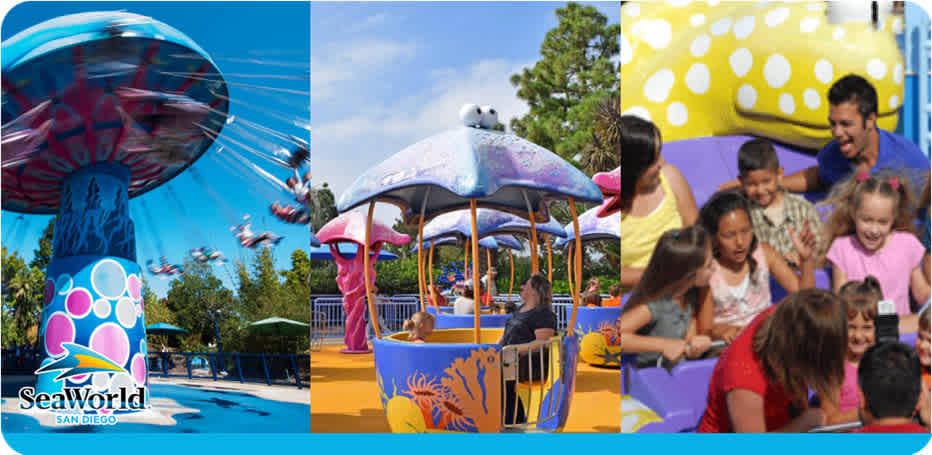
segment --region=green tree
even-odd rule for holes
[[[620,101],[618,97],[609,97],[601,102],[595,117],[591,141],[583,150],[583,164],[590,175],[600,172],[612,170],[618,168],[621,163]]]
[[[44,272],[52,258],[53,252],[53,240],[54,228],[56,217],[52,217],[43,231],[43,233],[38,242],[38,248],[34,252],[34,259],[29,263],[30,267],[34,267]]]
[[[557,153],[562,157],[569,160],[583,149],[592,137],[594,117],[600,101],[608,97],[619,97],[619,67],[616,62],[619,55],[620,24],[608,24],[608,19],[593,7],[571,3],[557,10],[558,26],[548,32],[541,46],[541,58],[533,67],[511,77],[512,84],[518,88],[517,96],[528,103],[530,110],[524,117],[512,119],[510,126],[516,134]]]
[[[191,332],[193,338],[198,344],[206,345],[215,341],[215,334],[213,322],[215,318],[219,321],[237,317],[240,313],[239,300],[234,297],[232,291],[224,287],[221,280],[213,274],[211,265],[188,260],[184,265],[185,273],[177,279],[173,280],[167,295],[167,307],[174,314],[177,324]]]
[[[309,209],[311,225],[316,229],[320,228],[332,219],[338,216],[338,212],[335,205],[335,198],[327,183],[323,182],[320,188],[311,188]]]

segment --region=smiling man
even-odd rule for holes
[[[786,177],[783,182],[786,189],[795,192],[811,192],[825,190],[852,173],[888,168],[927,171],[931,162],[914,144],[905,138],[877,127],[877,96],[875,88],[862,77],[851,74],[840,79],[833,84],[828,93],[830,127],[834,139],[821,150],[817,157],[818,165],[795,173]]]

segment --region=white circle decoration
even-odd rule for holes
[[[791,69],[789,61],[780,54],[772,54],[767,60],[764,66],[764,75],[765,79],[770,86],[774,88],[779,88],[786,84],[791,75]]]
[[[710,28],[710,33],[714,36],[719,36],[724,34],[728,32],[731,27],[731,19],[726,17],[719,20],[712,24]]]
[[[768,12],[765,16],[764,20],[765,24],[769,27],[775,27],[779,25],[788,18],[790,12],[788,8],[784,7],[780,7]]]
[[[649,111],[645,107],[639,106],[634,106],[622,112],[622,115],[630,115],[635,116],[647,121],[651,121],[651,117]]]
[[[700,34],[693,40],[690,46],[690,53],[695,57],[701,57],[705,55],[708,51],[710,47],[711,43],[711,39],[708,35],[704,34]]]
[[[816,90],[809,88],[804,91],[803,95],[803,99],[804,103],[809,109],[814,110],[820,106],[821,102],[821,98]]]
[[[795,103],[793,97],[788,93],[782,93],[779,99],[779,107],[782,112],[789,115],[795,113]]]
[[[873,78],[878,80],[883,78],[886,73],[886,66],[883,61],[875,58],[868,61],[866,68],[867,73]]]
[[[737,97],[737,101],[740,107],[744,109],[748,110],[754,107],[756,103],[757,99],[757,92],[751,85],[745,84],[738,89]]]
[[[751,34],[754,29],[755,23],[755,16],[745,16],[735,22],[733,32],[735,36],[738,40],[742,40]]]
[[[666,100],[675,81],[674,73],[669,69],[663,69],[658,71],[647,80],[644,87],[644,94],[647,99],[653,102],[660,103]]]
[[[706,65],[701,63],[696,63],[690,67],[686,75],[686,85],[691,91],[697,94],[703,94],[708,91],[710,84],[710,73]]]
[[[814,67],[814,73],[817,80],[824,84],[828,84],[832,82],[833,76],[833,68],[831,62],[824,58],[817,61]]]
[[[679,102],[673,102],[668,106],[667,113],[668,120],[672,126],[680,126],[684,124],[688,121],[688,111],[685,105]]]
[[[739,78],[744,76],[750,71],[753,61],[752,53],[746,48],[740,48],[734,51],[729,58],[729,62],[733,71]]]

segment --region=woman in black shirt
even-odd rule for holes
[[[499,342],[499,346],[522,344],[549,339],[555,335],[557,326],[556,317],[551,308],[552,294],[551,285],[545,276],[541,274],[534,274],[521,288],[522,306],[507,320],[503,335]],[[508,380],[505,385],[505,423],[509,424],[526,422],[524,409],[518,405],[516,410],[515,381]],[[519,359],[519,377],[520,381],[539,380],[546,375],[546,371],[531,371],[531,362],[526,353]],[[538,355],[548,357],[549,350],[545,347],[532,356],[536,359]],[[549,361],[543,361],[544,366],[549,365]]]
[[[556,317],[551,307],[552,296],[551,285],[545,276],[541,274],[534,274],[521,288],[522,306],[507,320],[503,335],[498,344],[502,346],[528,343],[537,340],[546,340],[554,336],[556,332]]]

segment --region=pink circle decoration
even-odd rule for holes
[[[90,293],[85,288],[76,288],[70,292],[66,298],[65,307],[69,314],[76,318],[83,318],[91,311],[93,299]]]
[[[68,378],[70,381],[77,384],[82,383],[90,376],[89,374],[85,374],[83,375],[79,375]]]
[[[130,297],[134,300],[139,300],[141,296],[141,283],[139,278],[136,274],[132,274],[128,276],[127,283],[127,287]]]
[[[91,335],[90,339],[89,348],[103,355],[118,365],[124,368],[129,357],[130,349],[128,335],[119,325],[109,322],[100,325]]]
[[[137,385],[144,385],[146,380],[146,373],[147,375],[145,358],[141,354],[137,354],[133,356],[131,364],[131,373]]]
[[[51,280],[47,280],[46,282],[43,299],[43,306],[48,306],[51,302],[55,294],[55,283]]]
[[[66,350],[62,347],[62,343],[73,343],[75,340],[75,327],[73,321],[64,312],[55,312],[49,319],[46,328],[44,343],[46,351],[49,355],[56,356],[63,354]]]

